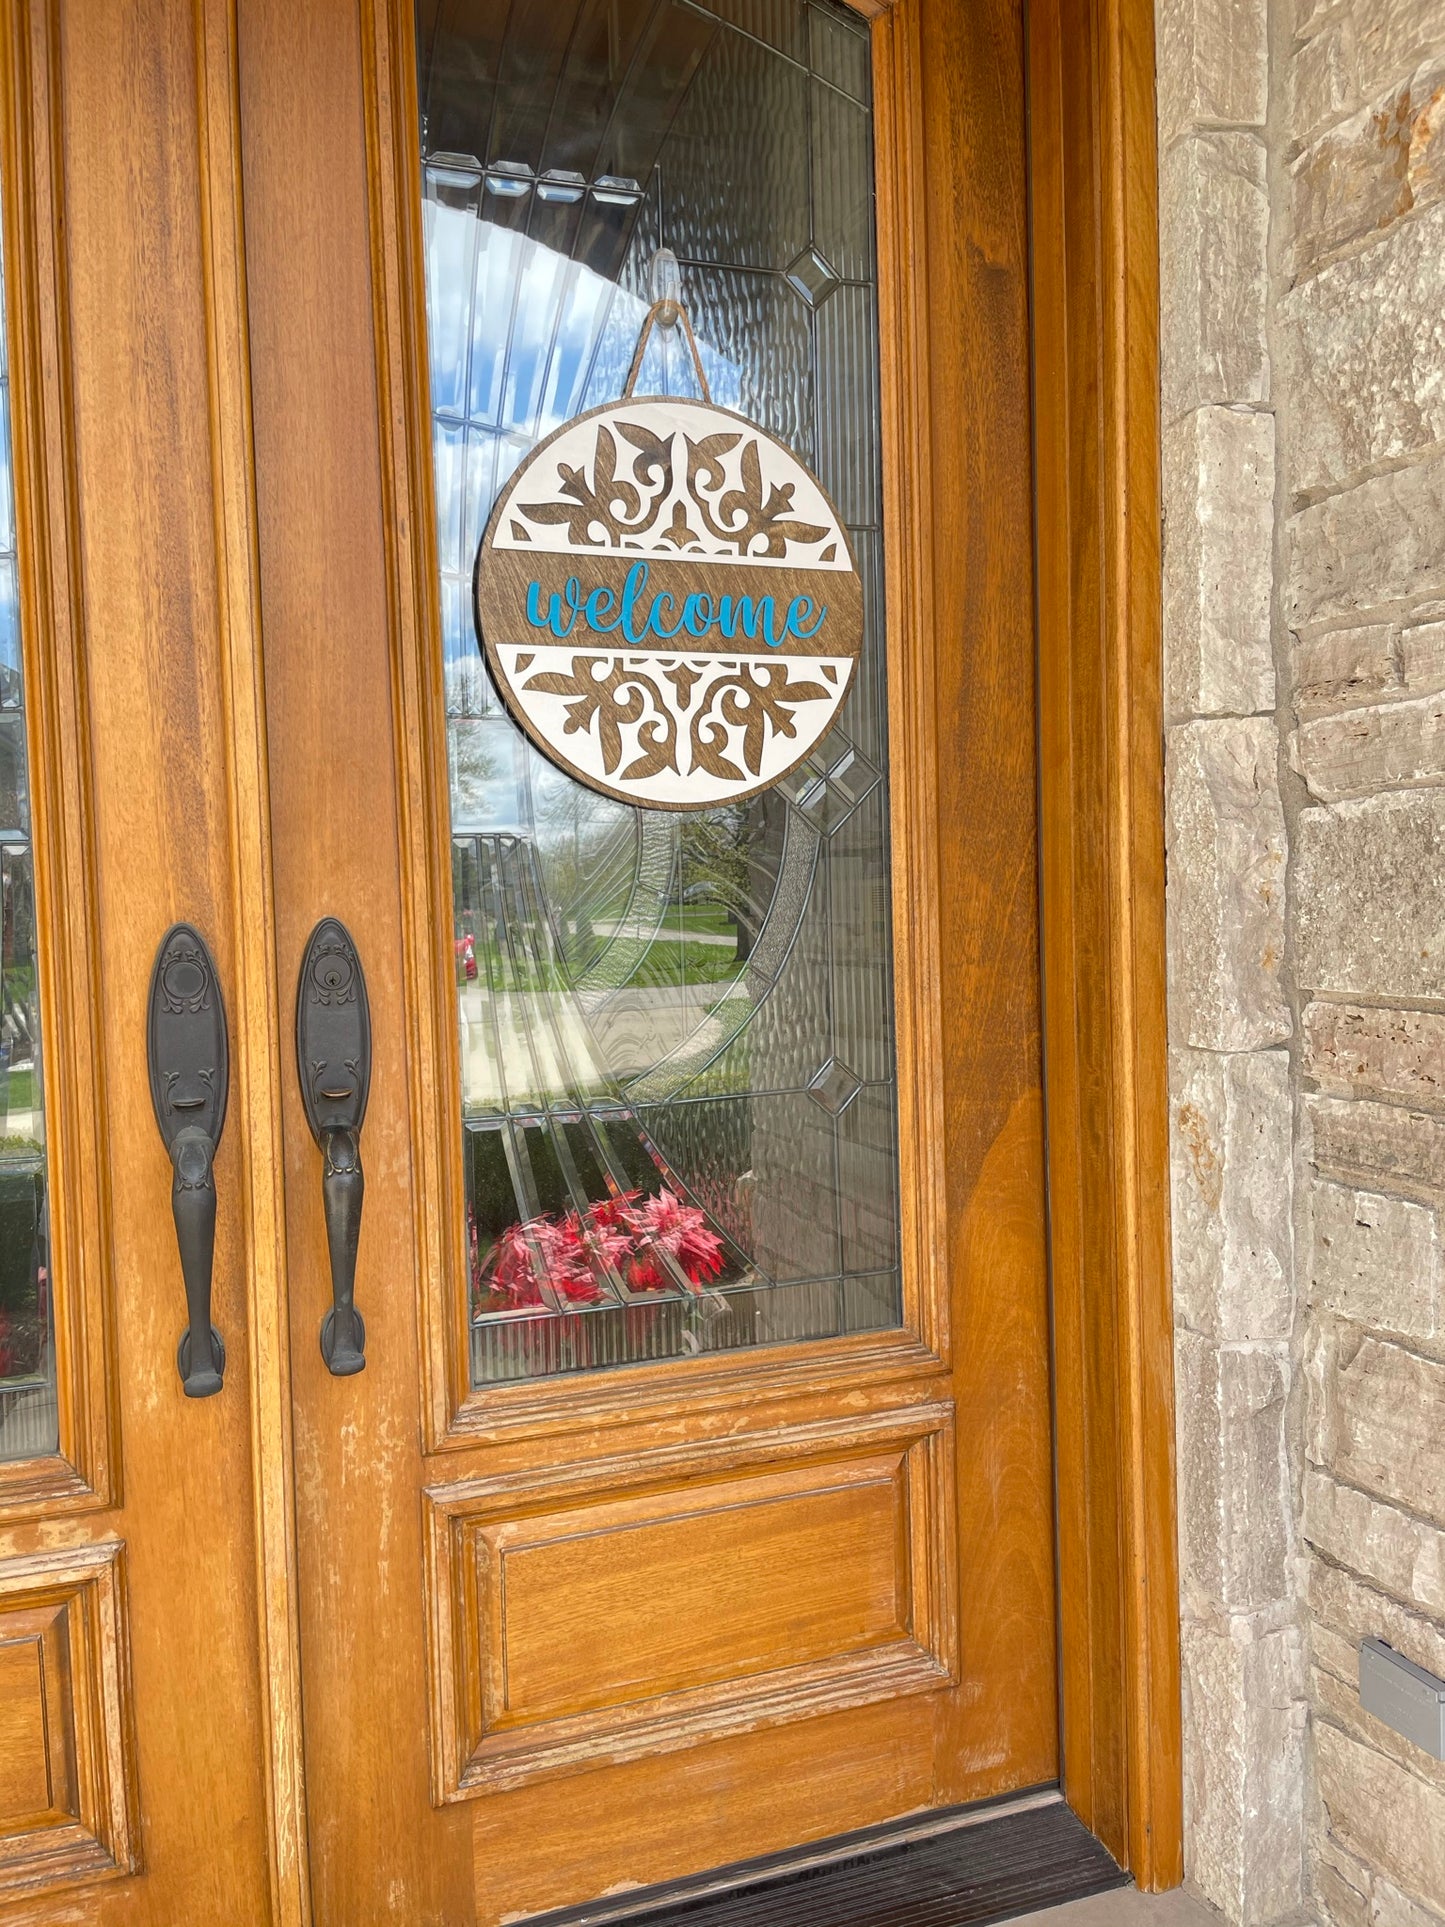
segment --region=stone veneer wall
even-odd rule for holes
[[[1445,440],[1445,0],[1158,0],[1173,1173],[1188,1879],[1235,1922],[1317,1918],[1344,1927],[1424,1927],[1445,1922],[1445,1769],[1360,1710],[1355,1648],[1371,1632],[1445,1675]]]

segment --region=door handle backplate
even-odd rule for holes
[[[172,1207],[185,1287],[188,1321],[178,1349],[177,1364],[187,1397],[206,1397],[222,1390],[226,1353],[220,1333],[210,1321],[216,1209],[214,1158],[225,1120],[229,1082],[229,1056],[226,1020],[215,965],[203,938],[192,925],[173,924],[160,943],[151,979],[147,1026],[149,1083],[156,1120],[173,1165]]]
[[[360,1157],[360,1134],[368,1100],[372,1050],[369,1005],[362,966],[351,935],[337,919],[327,917],[317,924],[306,945],[298,983],[296,1017],[298,1073],[308,1124],[323,1155],[323,1197],[332,1283],[332,1303],[321,1326],[320,1347],[329,1370],[338,1377],[365,1369],[365,1326],[353,1300],[365,1178]]]

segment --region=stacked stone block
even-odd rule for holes
[[[1356,1653],[1369,1633],[1445,1675],[1445,572],[1445,0],[1158,0],[1173,1161],[1188,1877],[1241,1924],[1315,1917],[1336,1927],[1445,1927],[1445,1769],[1359,1707]]]
[[[1279,267],[1285,601],[1293,655],[1290,761],[1303,783],[1288,896],[1301,1034],[1299,1140],[1308,1184],[1299,1278],[1306,1319],[1302,1513],[1316,1801],[1310,1830],[1313,1897],[1320,1918],[1346,1927],[1438,1927],[1445,1915],[1445,1768],[1359,1707],[1357,1643],[1371,1633],[1445,1675],[1445,1329],[1442,1325],[1440,1212],[1445,1203],[1445,7],[1433,0],[1298,0],[1282,34],[1283,213],[1289,236]]]
[[[1266,1923],[1298,1915],[1305,1899],[1303,1824],[1305,1689],[1289,1427],[1296,1376],[1296,1278],[1292,1229],[1293,1085],[1288,1048],[1295,1026],[1285,981],[1287,828],[1281,794],[1273,611],[1277,444],[1270,342],[1267,0],[1162,0],[1159,17],[1165,656],[1173,1207],[1185,1729],[1186,1869],[1189,1880],[1235,1922]]]

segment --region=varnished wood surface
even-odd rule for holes
[[[900,7],[877,26],[885,341],[903,334],[887,401],[889,551],[901,551],[890,607],[899,754],[896,885],[904,1068],[909,1332],[821,1347],[474,1396],[465,1385],[443,737],[437,649],[409,13],[248,1],[241,15],[241,93],[262,593],[280,969],[319,914],[343,916],[366,964],[378,1053],[363,1149],[369,1176],[357,1298],[368,1321],[368,1367],[359,1379],[330,1381],[315,1346],[327,1286],[317,1153],[291,1094],[285,1103],[285,1181],[295,1384],[306,1770],[317,1919],[358,1918],[383,1886],[410,1915],[489,1919],[735,1856],[741,1826],[753,1851],[1048,1777],[1054,1766],[1054,1634],[1033,889],[1033,705],[1021,30],[1008,3],[959,26],[945,6]],[[547,1780],[432,1810],[425,1747],[446,1677],[426,1670],[426,1577],[418,1538],[421,1486],[563,1469],[583,1501],[593,1464],[735,1432],[743,1411],[802,1428],[883,1407],[909,1383],[948,1398],[952,1356],[960,1400],[952,1519],[910,1498],[906,1543],[958,1611],[960,1688],[923,1693],[902,1675],[878,1707],[821,1714],[812,1670],[833,1664],[798,1639],[798,1678],[731,1738],[704,1738],[627,1760],[618,1720],[585,1732],[564,1808]],[[733,1653],[727,1680],[696,1681],[686,1654],[660,1644],[647,1695],[736,1695],[767,1658],[787,1671],[783,1636],[768,1653]],[[716,1587],[680,1537],[653,1577],[652,1611],[704,1616]],[[876,1591],[862,1541],[837,1594]],[[807,1785],[775,1792],[807,1745]],[[667,1832],[626,1819],[666,1804]],[[577,1734],[539,1685],[535,1708]],[[612,1818],[578,1832],[579,1805]]]
[[[228,1343],[228,1385],[212,1400],[185,1400],[174,1361],[185,1305],[169,1201],[172,1171],[149,1113],[144,1052],[146,990],[157,942],[171,920],[190,919],[208,936],[228,995],[236,981],[230,752],[215,544],[216,502],[196,19],[187,0],[45,6],[16,3],[4,10],[7,269],[25,649],[30,693],[44,1008],[64,1446],[88,1495],[37,1495],[43,1516],[0,1521],[0,1571],[23,1586],[39,1557],[81,1573],[67,1645],[74,1689],[77,1823],[118,1865],[111,1877],[0,1904],[3,1920],[161,1923],[266,1919],[270,1910],[249,1407],[248,1266],[241,1205],[246,1161],[234,1121],[220,1146],[214,1316]]]
[[[1145,1887],[1169,1887],[1182,1878],[1182,1794],[1169,1274],[1159,529],[1157,208],[1152,9],[1142,0],[1029,0],[1037,410],[1043,884],[1058,1441],[1064,1787],[1071,1804]]]
[[[358,1918],[380,1890],[417,1917],[498,1917],[734,1857],[741,1826],[755,1851],[1050,1777],[1054,1766],[1053,1599],[1038,1032],[1029,484],[1023,88],[1021,21],[1007,0],[958,22],[940,0],[905,0],[876,24],[888,510],[896,789],[894,832],[909,1333],[475,1395],[466,1387],[443,726],[436,624],[410,11],[246,0],[240,15],[241,94],[277,928],[282,964],[320,914],[339,914],[354,932],[368,975],[378,1054],[363,1145],[369,1180],[357,1299],[369,1323],[367,1372],[332,1382],[314,1348],[326,1287],[318,1155],[289,1092],[285,1115],[308,1801],[317,1919]],[[431,1810],[425,1746],[450,1674],[427,1669],[425,1604],[448,1579],[421,1562],[421,1489],[563,1472],[581,1504],[607,1464],[759,1427],[857,1426],[910,1383],[945,1416],[957,1397],[952,1519],[909,1488],[909,1610],[931,1588],[930,1641],[959,1656],[960,1688],[903,1677],[876,1707],[822,1714],[808,1639],[733,1654],[728,1678],[697,1681],[685,1653],[660,1644],[647,1696],[692,1701],[702,1723],[633,1760],[599,1711],[534,1701],[599,1763],[585,1774],[489,1790],[484,1771],[460,1806]],[[753,1730],[708,1739],[702,1709],[793,1659],[799,1676],[746,1717]],[[680,1538],[652,1584],[674,1614],[706,1615],[715,1586]],[[473,1636],[483,1609],[468,1579],[456,1604]],[[873,1632],[840,1674],[844,1704]],[[620,1648],[598,1656],[597,1689],[624,1660]],[[571,1784],[569,1840],[551,1787]],[[666,1831],[625,1820],[665,1808]],[[579,1832],[578,1805],[609,1818]],[[807,1785],[779,1787],[805,1756]]]
[[[446,796],[432,538],[410,13],[403,0],[61,6],[5,14],[7,241],[42,918],[54,933],[42,987],[51,1046],[64,1460],[0,1476],[0,1559],[123,1542],[126,1582],[96,1638],[112,1834],[145,1871],[87,1891],[76,1918],[486,1921],[1047,1778],[1057,1766],[1036,832],[1024,114],[1033,110],[1047,963],[1061,1454],[1065,1777],[1071,1799],[1147,1885],[1178,1867],[1178,1760],[1158,910],[1156,445],[1147,20],[1136,0],[1031,0],[1031,70],[1013,0],[901,0],[875,22],[907,1331],[773,1354],[474,1395],[466,1385]],[[795,1600],[801,1669],[886,1649],[901,1616],[959,1686],[902,1675],[874,1705],[807,1700],[815,1678],[749,1727],[437,1805],[427,1492],[556,1477],[617,1526],[601,1466],[823,1424],[857,1430],[906,1405],[957,1417],[949,1481],[843,1480],[832,1533],[852,1549],[836,1600]],[[219,1169],[218,1317],[230,1350],[226,1395],[187,1402],[173,1370],[180,1312],[168,1169],[145,1110],[141,1006],[153,951],[173,915],[211,939],[244,1040]],[[348,1381],[324,1372],[315,1335],[329,1296],[318,1155],[285,1056],[296,957],[318,916],[342,915],[358,938],[378,1025],[358,1299],[368,1321],[368,1371]],[[709,1696],[791,1656],[760,1620],[753,1646],[722,1643],[727,1679],[683,1641],[656,1653],[648,1693]],[[569,1702],[545,1650],[518,1675],[532,1696],[513,1729],[597,1718],[626,1697],[622,1646],[595,1653],[590,1702]],[[652,1589],[706,1610],[708,1561],[675,1539]],[[759,1532],[785,1550],[794,1527],[760,1504]],[[611,1563],[576,1566],[576,1583],[609,1594]],[[117,222],[115,183],[146,220]],[[893,1563],[877,1566],[872,1530],[890,1534]]]

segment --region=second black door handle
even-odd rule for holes
[[[351,935],[337,919],[325,918],[313,929],[304,952],[297,991],[296,1026],[298,1073],[308,1122],[323,1156],[322,1186],[333,1300],[320,1329],[320,1348],[331,1374],[344,1377],[365,1369],[365,1326],[355,1303],[355,1277],[365,1192],[359,1138],[368,1100],[371,1065],[371,1027],[364,973]]]

